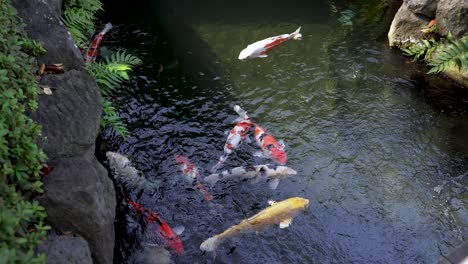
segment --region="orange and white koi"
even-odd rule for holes
[[[186,156],[180,155],[175,156],[175,160],[183,174],[184,178],[194,186],[203,196],[206,201],[211,201],[214,199],[213,198],[209,193],[206,187],[201,183],[202,179],[198,168],[192,163],[189,160]]]
[[[263,153],[266,157],[271,158],[283,166],[287,162],[287,158],[286,154],[284,150],[284,144],[280,144],[273,136],[265,131],[261,126],[255,125],[254,134],[257,143],[263,151]]]
[[[267,53],[276,47],[292,39],[295,40],[301,40],[302,36],[300,32],[301,26],[297,30],[292,33],[288,34],[284,34],[273,37],[267,38],[249,45],[246,48],[240,52],[238,59],[243,60],[254,58],[264,58],[268,56]]]
[[[243,120],[238,122],[233,129],[231,129],[224,146],[224,151],[223,155],[219,158],[218,163],[212,167],[211,171],[213,172],[217,170],[226,160],[229,155],[240,146],[243,141],[248,137],[248,133],[250,129],[253,124],[250,120]]]
[[[177,227],[173,229],[156,213],[144,207],[140,204],[132,200],[127,197],[125,197],[126,202],[140,215],[142,215],[147,225],[151,225],[155,222],[159,228],[159,231],[155,231],[160,235],[167,247],[174,250],[177,254],[182,254],[184,250],[182,241],[179,236],[183,231],[185,229],[182,227]]]
[[[100,45],[105,34],[113,27],[111,23],[107,23],[104,28],[95,38],[92,42],[84,58],[84,62],[86,63],[95,61],[96,57],[97,57],[100,46]]]

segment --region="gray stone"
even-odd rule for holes
[[[436,14],[436,12],[437,4],[438,0],[404,0],[409,10],[415,14],[418,14],[426,16],[429,18],[434,18]]]
[[[60,20],[62,0],[14,0],[11,2],[26,25],[26,30],[31,38],[42,43],[47,51],[45,55],[38,58],[39,63],[50,64],[59,63],[63,63],[66,69],[75,69],[82,68],[84,64],[82,56],[80,52],[67,29]]]
[[[55,228],[63,232],[70,231],[81,236],[86,239],[89,244],[95,263],[112,263],[114,243],[114,228],[113,224],[115,216],[115,191],[111,180],[107,176],[107,172],[103,166],[97,161],[91,152],[89,155],[51,161],[51,165],[55,167],[48,175],[44,177],[44,194],[40,195],[37,199],[41,204],[45,206],[50,224]]]
[[[63,74],[53,75],[47,75],[40,81],[41,85],[49,85],[52,89],[53,95],[41,95],[39,98],[39,107],[37,111],[30,114],[32,118],[43,126],[42,134],[44,138],[43,142],[39,142],[39,146],[43,148],[49,159],[54,160],[59,158],[75,156],[90,151],[94,151],[94,145],[99,129],[99,125],[101,113],[101,108],[98,88],[93,78],[83,71],[71,70]]]
[[[46,264],[92,264],[93,262],[91,256],[90,250],[88,244],[84,239],[80,237],[68,236],[60,236],[53,233],[48,234],[46,240],[44,241],[38,246],[37,251],[39,253],[45,253],[46,257]]]
[[[437,6],[436,19],[436,23],[438,32],[442,35],[447,35],[450,31],[454,37],[459,38],[463,36],[468,34],[468,0],[440,0]]]
[[[391,25],[390,29],[388,33],[389,45],[392,46],[400,46],[412,43],[417,43],[419,39],[422,39],[423,35],[421,28],[429,22],[429,19],[422,16],[418,16],[409,10],[407,4],[403,3],[394,18]]]
[[[459,264],[465,263],[468,259],[468,241],[466,241],[461,244],[455,249],[447,256],[441,257],[437,263],[438,264],[448,264],[461,263]]]

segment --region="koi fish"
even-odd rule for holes
[[[280,143],[270,134],[265,131],[261,126],[255,125],[254,135],[257,143],[263,151],[263,155],[269,158],[271,158],[277,162],[282,165],[287,162],[287,158],[286,154],[284,150],[284,143]]]
[[[214,199],[213,198],[209,193],[207,189],[201,182],[202,179],[200,175],[199,170],[197,167],[195,167],[193,163],[191,163],[187,157],[182,155],[176,155],[175,160],[183,174],[184,178],[196,188],[203,196],[206,201],[211,201]]]
[[[300,32],[301,26],[295,32],[288,34],[284,34],[273,37],[267,38],[249,45],[243,50],[240,53],[238,59],[243,60],[254,58],[264,58],[268,56],[267,53],[273,49],[281,44],[286,42],[292,39],[295,40],[301,40],[302,36]]]
[[[125,156],[116,152],[106,151],[106,156],[108,160],[109,166],[113,173],[112,174],[117,183],[125,185],[128,189],[135,189],[135,188],[139,189],[152,186],[155,184],[150,182],[143,176],[141,174],[136,168],[132,166],[131,161]]]
[[[292,222],[292,218],[298,215],[307,208],[309,204],[309,200],[301,197],[293,197],[279,202],[269,201],[270,206],[251,217],[243,220],[240,223],[229,228],[223,232],[207,239],[200,246],[201,251],[214,251],[220,243],[226,239],[243,232],[251,231],[255,231],[259,232],[271,225],[279,224],[279,227],[283,229],[289,226]]]
[[[175,250],[177,254],[182,254],[184,250],[182,241],[179,236],[183,231],[185,229],[182,227],[177,227],[173,229],[156,213],[150,210],[145,208],[140,204],[132,200],[127,197],[125,197],[127,203],[140,215],[144,215],[144,220],[147,225],[151,225],[155,222],[159,228],[159,232],[157,232],[163,240],[164,244],[171,249]]]
[[[113,27],[111,23],[107,23],[104,28],[95,38],[92,42],[86,53],[86,55],[84,58],[84,62],[86,63],[95,61],[96,57],[97,57],[100,45],[105,34]]]
[[[224,146],[224,151],[223,155],[219,158],[218,163],[212,167],[211,171],[214,172],[225,162],[227,158],[233,151],[237,149],[248,136],[249,130],[253,124],[250,120],[243,120],[238,122],[233,129],[231,129]]]
[[[218,181],[232,178],[253,179],[257,180],[256,182],[263,179],[267,181],[271,189],[276,189],[279,183],[280,179],[286,177],[298,174],[297,172],[289,167],[266,164],[267,165],[257,165],[253,166],[237,167],[227,170],[225,170],[220,173],[212,174],[204,178],[204,181],[213,185]]]

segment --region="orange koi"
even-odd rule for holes
[[[257,143],[261,148],[266,156],[273,159],[280,164],[283,165],[287,162],[286,154],[284,150],[284,146],[276,141],[276,140],[272,135],[267,133],[261,126],[255,125],[254,135]]]

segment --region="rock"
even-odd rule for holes
[[[90,250],[87,243],[84,239],[80,237],[68,236],[60,236],[53,233],[48,234],[46,240],[41,243],[37,249],[37,253],[46,253],[46,264],[61,264],[65,263],[72,264],[93,264],[92,260]]]
[[[447,35],[450,31],[455,38],[459,38],[463,36],[468,34],[468,0],[440,0],[437,5],[436,18],[436,23],[438,32],[442,35]]]
[[[28,36],[33,39],[42,43],[47,51],[45,55],[38,58],[40,64],[47,64],[62,63],[66,70],[83,68],[84,65],[82,56],[80,52],[67,29],[60,20],[62,0],[13,0],[12,3],[19,15],[25,23]]]
[[[429,18],[434,18],[436,14],[436,12],[437,4],[438,0],[406,0],[404,1],[408,8],[408,10],[415,14],[423,15]]]
[[[429,19],[422,16],[416,15],[408,9],[408,5],[404,2],[398,11],[393,20],[390,29],[388,33],[389,45],[392,46],[399,46],[412,43],[417,43],[419,38],[420,40],[423,36],[423,33],[420,31],[422,27],[428,23]]]
[[[64,74],[52,75],[45,75],[40,84],[50,86],[53,90],[53,94],[49,96],[44,95],[39,97],[39,109],[29,115],[35,120],[43,126],[42,133],[46,139],[38,144],[45,152],[49,159],[54,160],[59,158],[75,156],[89,151],[94,152],[94,145],[99,129],[99,125],[101,113],[101,108],[98,88],[93,78],[83,71],[73,70],[68,70]]]
[[[115,193],[112,182],[107,176],[107,172],[101,164],[96,161],[93,152],[88,155],[62,159],[52,163],[54,168],[44,179],[44,194],[37,197],[38,202],[45,206],[49,223],[55,228],[63,232],[70,231],[81,236],[86,239],[90,246],[95,263],[113,263],[114,236],[114,228],[113,224],[115,216]]]

